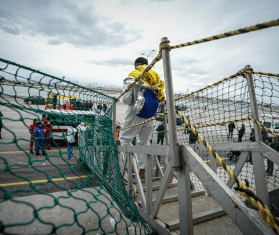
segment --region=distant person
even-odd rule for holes
[[[0,139],[2,139],[1,132],[2,127],[3,129],[3,123],[2,119],[3,115],[1,111],[0,112]]]
[[[242,139],[245,132],[245,126],[243,123],[242,126],[240,130],[238,130],[238,142],[242,142]]]
[[[44,129],[43,127],[44,132],[45,144],[45,149],[46,149],[50,150],[51,144],[51,140],[50,136],[52,133],[52,126],[51,122],[46,122],[44,123],[45,125]]]
[[[107,105],[105,104],[103,104],[103,112],[106,113],[107,109]]]
[[[156,131],[158,132],[162,132],[164,133],[158,133],[157,138],[157,143],[158,145],[161,141],[161,145],[163,145],[165,133],[164,132],[165,131],[164,124],[162,121],[161,124],[157,127]]]
[[[34,141],[35,131],[36,125],[38,121],[36,120],[38,119],[33,119],[33,123],[31,124],[29,128],[29,132],[31,136],[30,137],[30,145],[29,150],[30,154],[34,154],[33,148],[34,142],[35,144],[35,149],[36,147],[36,142]]]
[[[274,164],[271,160],[267,159],[267,168],[266,173],[268,176],[272,176],[273,174]],[[277,140],[273,139],[272,139],[271,143],[270,141],[267,141],[269,146],[277,152],[278,152],[279,148],[279,144]]]
[[[77,101],[77,105],[76,106],[77,110],[80,110],[81,108],[81,102],[79,101]]]
[[[189,138],[189,144],[196,144],[198,140],[198,137],[195,135],[191,129],[190,128],[187,132],[189,135],[190,133]],[[186,130],[183,132],[186,133]]]
[[[228,126],[229,130],[228,139],[231,138],[232,139],[234,128],[235,130],[235,126],[234,122],[231,122]]]
[[[251,142],[255,142],[255,137],[254,128],[252,128],[250,135],[249,141],[250,140]],[[250,150],[249,154],[249,158],[248,163],[249,161],[251,165],[253,163],[252,160],[252,154]]]
[[[91,100],[89,103],[89,110],[92,111],[93,109],[92,110],[93,106],[93,102]]]
[[[35,132],[36,148],[36,155],[40,155],[39,151],[41,150],[43,156],[44,154],[45,156],[44,143],[44,133],[42,128],[42,124],[41,122],[37,122],[36,125]]]
[[[67,149],[68,153],[68,160],[72,160],[73,158],[71,157],[75,141],[75,134],[77,131],[76,126],[75,124],[71,124],[71,126],[68,126],[67,132],[67,136],[68,150]]]
[[[268,137],[267,134],[263,128],[261,131],[262,139],[263,143],[266,143],[267,137]]]
[[[99,103],[97,107],[97,112],[100,113],[101,113],[102,107],[101,103],[100,105]]]
[[[119,146],[120,144],[119,135],[119,131],[117,130],[121,129],[121,126],[117,126],[116,129],[116,145]]]
[[[47,121],[48,119],[47,115],[43,114],[42,117],[43,121]]]
[[[66,110],[70,110],[70,103],[68,101],[66,103],[65,102]]]

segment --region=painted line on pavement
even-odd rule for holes
[[[13,154],[25,153],[23,154],[27,153],[30,154],[29,151],[24,152],[22,151],[16,151],[12,152],[0,152],[0,155]],[[63,154],[64,153],[68,153],[67,150],[68,149],[61,149],[60,151],[59,150],[48,150],[46,151],[47,153],[52,152],[60,152],[61,151]],[[75,151],[79,151],[77,150],[72,150]],[[64,151],[66,152],[62,152],[63,151]]]
[[[0,186],[4,187],[6,186],[21,185],[33,183],[41,183],[50,182],[47,180],[38,180],[36,181],[32,181],[28,182],[30,181],[20,182],[12,183],[0,184]],[[52,181],[57,181],[68,180],[73,179],[84,178],[88,178],[88,176],[78,176],[74,177],[70,177],[62,178],[56,178],[50,180]],[[95,176],[90,176],[93,177]]]

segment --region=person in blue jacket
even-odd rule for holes
[[[36,155],[40,155],[39,151],[41,150],[42,151],[42,155],[45,155],[44,144],[44,133],[42,127],[42,123],[40,122],[39,121],[36,125],[35,132],[36,148]]]

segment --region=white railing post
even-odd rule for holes
[[[191,197],[190,178],[190,170],[188,166],[183,162],[181,165],[181,152],[178,143],[177,135],[176,116],[174,98],[172,77],[169,51],[167,48],[162,50],[163,64],[166,89],[167,107],[168,108],[167,112],[169,133],[170,151],[170,157],[172,165],[172,170],[177,172],[178,187],[179,207],[179,219],[181,227],[180,234],[185,235],[193,235],[192,209]],[[167,36],[161,39],[162,42],[168,40]]]
[[[168,110],[167,110],[169,133],[169,138],[171,151],[170,156],[172,164],[172,169],[175,171],[180,171],[181,165],[179,150],[178,144],[177,133],[176,117],[174,100],[173,85],[172,79],[171,66],[169,50],[167,48],[163,49],[162,48],[163,66],[164,70],[165,86],[166,94],[167,106]],[[169,39],[167,37],[163,37],[160,41],[165,41]]]
[[[256,193],[258,197],[262,200],[265,205],[269,207],[269,200],[267,184],[265,171],[264,156],[258,151],[253,151],[252,154],[253,165],[255,178],[256,189]],[[246,73],[247,84],[249,92],[250,104],[251,104],[252,114],[254,119],[260,121],[259,116],[255,91],[253,77],[251,73]],[[255,136],[255,140],[258,142],[262,141],[261,131],[259,126],[255,123],[253,123]],[[248,65],[244,67],[247,69],[251,69],[251,65]]]

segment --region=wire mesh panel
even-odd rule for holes
[[[93,234],[129,234],[156,234],[140,217],[136,206],[127,193],[119,168],[117,150],[113,137],[112,128],[112,115],[115,98],[41,72],[5,60],[0,58],[0,107],[1,115],[0,168],[0,231],[9,234],[23,234],[41,233],[50,234],[71,231],[76,234],[91,232]]]
[[[253,116],[251,107],[247,82],[245,75],[235,75],[214,84],[187,95],[175,97],[175,104],[176,110],[180,111],[209,144],[214,144],[246,142],[255,142],[254,123],[248,118]],[[274,75],[254,72],[254,83],[260,118],[260,123],[264,126],[268,128],[276,134],[279,132],[278,99],[279,84],[278,77]],[[191,144],[194,150],[206,163],[210,165],[210,158],[211,154],[201,143],[197,137],[186,125],[182,119],[177,114],[176,121],[179,144]],[[269,160],[265,159],[269,196],[272,214],[277,215],[279,206],[278,202],[275,198],[279,191],[278,178],[278,167]],[[252,159],[250,152],[238,178],[243,181],[247,180],[251,188],[255,190],[255,178]],[[237,163],[242,156],[243,151],[231,151],[216,151],[222,159],[233,171]],[[158,144],[165,143],[165,137],[168,133],[162,127],[162,118],[154,122],[154,130],[152,138],[152,144]],[[279,148],[278,139],[272,134],[261,128],[262,141],[278,152]],[[217,162],[217,174],[223,181],[227,183],[230,177],[224,169]],[[191,180],[195,185],[195,190],[204,190],[204,186],[192,172],[191,175]],[[241,199],[249,205],[245,198]]]

